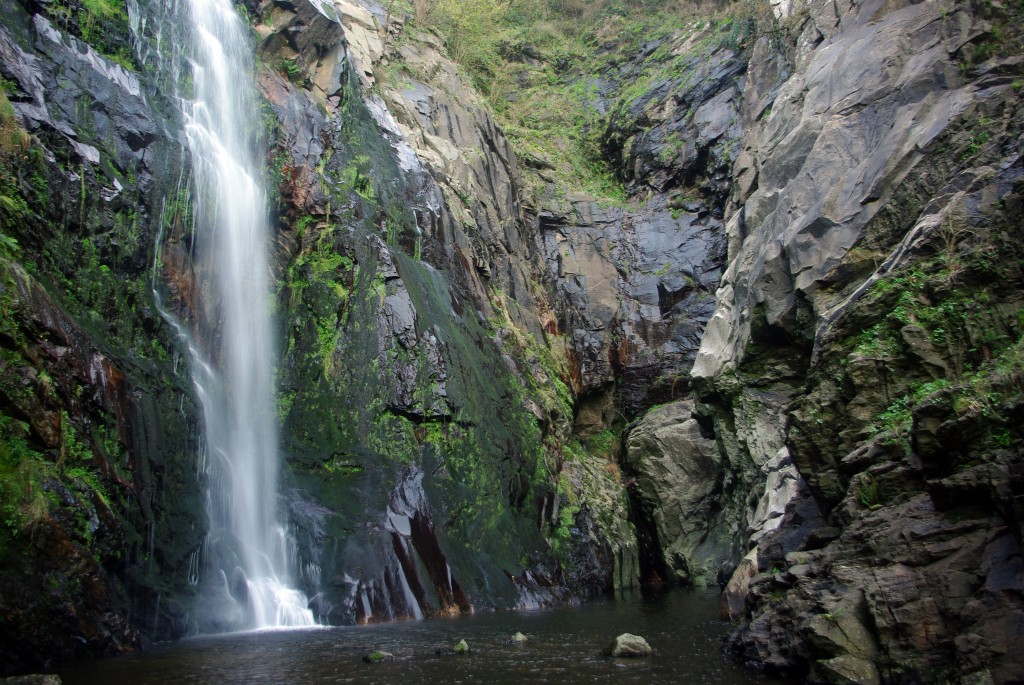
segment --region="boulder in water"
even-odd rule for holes
[[[379,663],[391,661],[395,659],[394,655],[388,652],[379,650],[376,650],[363,656],[363,661],[367,663]]]
[[[470,652],[469,646],[465,639],[461,639],[452,647],[443,646],[436,649],[435,654],[439,656],[450,656],[466,654]]]
[[[605,650],[605,654],[617,658],[625,658],[646,657],[651,655],[653,650],[643,637],[627,633],[618,636]]]
[[[510,643],[524,643],[528,641],[528,638],[524,634],[520,632],[516,632],[510,639]]]

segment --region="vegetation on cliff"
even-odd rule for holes
[[[762,2],[714,7],[615,0],[385,1],[386,10],[409,20],[367,29],[382,47],[372,76],[333,54],[343,29],[304,2],[248,2],[261,42],[262,113],[278,238],[276,305],[282,330],[279,411],[287,455],[285,501],[299,534],[305,584],[324,583],[322,612],[333,621],[372,620],[564,599],[563,587],[590,593],[656,576],[697,583],[722,582],[741,559],[734,645],[746,660],[830,682],[914,679],[941,672],[979,679],[1015,676],[1011,625],[1020,625],[1021,421],[1024,278],[1021,269],[1021,4],[948,2],[886,6],[860,24],[853,4],[834,15],[798,1],[782,21]],[[66,84],[70,106],[25,132],[14,110],[38,116],[29,66],[5,67],[0,104],[0,579],[4,657],[23,645],[30,596],[41,595],[47,612],[25,639],[60,657],[130,649],[140,625],[150,636],[180,634],[203,535],[192,404],[174,337],[157,312],[153,286],[184,312],[199,285],[190,260],[191,224],[174,143],[160,137],[178,123],[160,95],[97,97],[103,88],[135,83],[123,5],[112,0],[46,2],[41,17],[59,27],[40,79]],[[47,629],[73,616],[91,630],[83,647]],[[19,9],[2,28],[29,49],[29,14]],[[417,137],[412,164],[380,103]],[[457,79],[445,49],[483,97]],[[861,103],[867,72],[880,97]],[[701,344],[700,377],[691,385],[690,368]],[[827,50],[855,34],[858,50]],[[59,556],[55,572],[32,575]],[[85,597],[69,610],[59,599]]]
[[[415,18],[414,26],[436,31],[443,39],[450,55],[464,68],[514,146],[530,182],[530,194],[563,196],[580,190],[612,203],[623,203],[629,195],[623,187],[623,171],[606,148],[605,134],[611,114],[665,83],[686,74],[690,59],[722,45],[740,48],[747,45],[757,26],[771,20],[765,4],[746,0],[711,8],[688,2],[665,3],[642,1],[602,0],[594,2],[546,2],[542,0],[515,0],[505,3],[482,0],[466,3],[449,0],[416,0],[411,7],[395,0],[391,11],[410,10]],[[673,37],[699,35],[681,51]]]
[[[37,15],[17,2],[4,5],[1,39],[4,51],[0,98],[0,476],[0,552],[4,559],[0,576],[0,671],[22,670],[48,661],[122,652],[139,647],[139,628],[151,634],[180,635],[180,599],[187,594],[187,578],[163,571],[184,567],[199,541],[192,526],[201,507],[190,462],[195,449],[187,415],[195,407],[175,369],[173,336],[157,313],[152,290],[154,231],[158,229],[155,201],[177,156],[173,149],[163,149],[135,73],[125,4],[105,0],[48,3]],[[42,90],[40,83],[60,84],[60,90]],[[161,593],[170,604],[157,605]]]

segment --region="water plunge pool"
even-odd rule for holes
[[[730,663],[722,653],[721,642],[730,625],[717,620],[718,594],[715,590],[675,590],[656,595],[630,594],[616,601],[598,601],[577,606],[526,612],[488,612],[460,618],[275,632],[262,632],[193,638],[157,646],[139,655],[82,664],[57,671],[66,685],[106,685],[263,684],[314,685],[330,683],[388,684],[483,683],[505,684],[534,683],[687,683],[744,684],[773,682]],[[602,649],[623,631],[644,636],[654,649],[652,658],[619,661],[601,656]],[[467,656],[437,656],[434,650],[453,646],[464,638],[472,650]],[[397,659],[386,663],[364,664],[362,656],[376,650],[391,652]],[[528,641],[519,645],[509,641],[517,631],[527,635]]]

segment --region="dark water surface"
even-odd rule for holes
[[[721,641],[729,626],[717,620],[718,592],[706,590],[676,590],[654,597],[629,596],[623,599],[541,611],[484,613],[468,617],[375,625],[201,637],[158,646],[140,655],[84,664],[58,671],[66,685],[299,684],[354,683],[367,684],[504,683],[709,683],[732,685],[770,682],[729,662],[722,654]],[[617,635],[626,631],[644,636],[655,650],[652,658],[616,661],[601,656],[602,649]],[[436,656],[435,650],[465,638],[472,652],[462,656]],[[393,663],[365,664],[361,656],[378,649],[395,654]],[[508,639],[518,631],[530,638],[525,644],[510,644]]]

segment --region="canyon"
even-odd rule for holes
[[[1024,678],[1023,461],[1024,183],[1021,2],[788,0],[696,8],[667,20],[641,1],[598,16],[579,43],[567,43],[541,20],[489,47],[497,63],[477,62],[463,14],[420,16],[415,7],[372,0],[247,0],[235,8],[253,47],[250,144],[270,235],[254,308],[267,304],[275,395],[250,432],[274,422],[281,466],[264,502],[287,530],[291,578],[318,623],[343,625],[553,606],[649,584],[720,587],[730,655],[755,669],[820,683],[1013,682]],[[179,3],[4,0],[0,30],[0,411],[0,665],[12,674],[78,659],[130,653],[156,641],[231,628],[218,575],[232,547],[213,544],[215,473],[192,345],[216,366],[226,363],[231,305],[209,285],[223,270],[202,260],[202,192],[181,103],[201,99]]]

